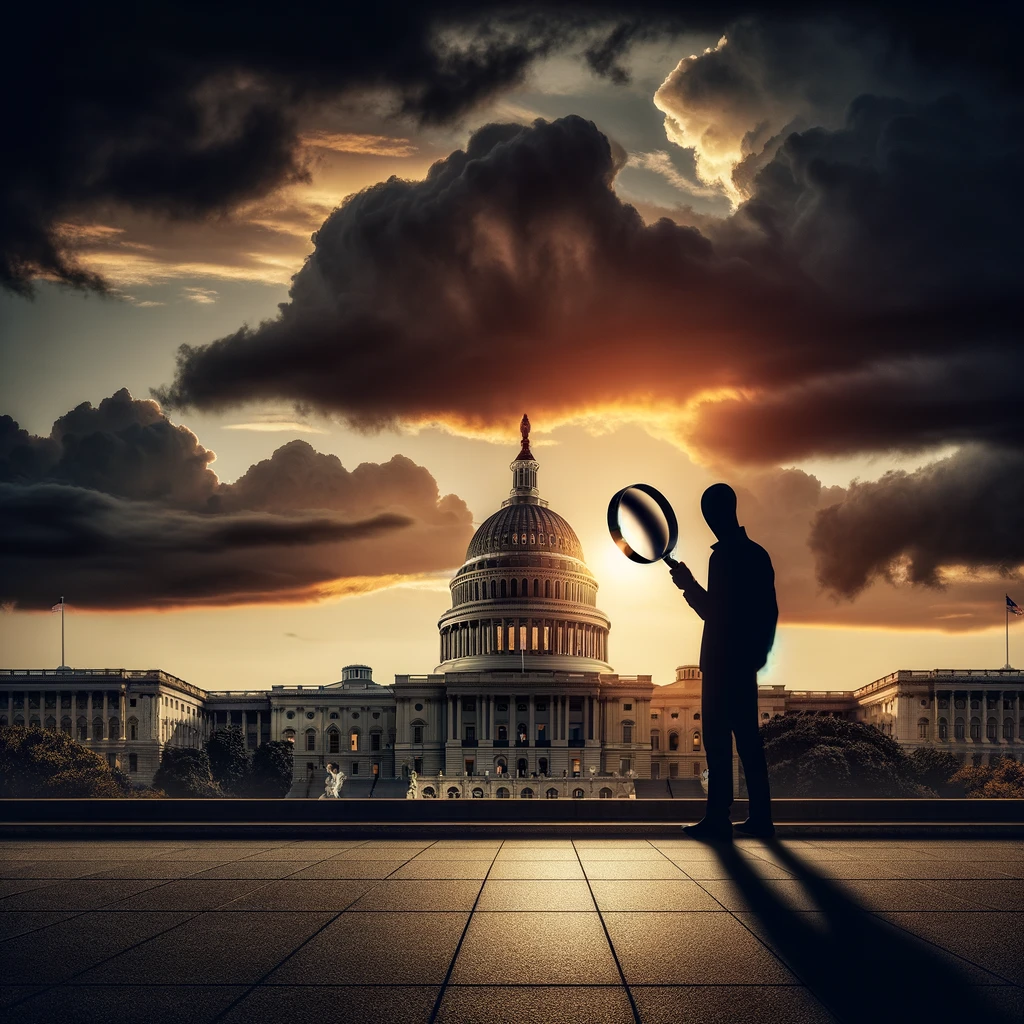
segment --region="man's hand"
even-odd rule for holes
[[[683,590],[695,581],[691,572],[685,564],[681,562],[677,562],[671,567],[670,574],[673,582],[679,590]]]

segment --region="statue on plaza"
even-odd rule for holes
[[[317,799],[336,799],[340,798],[340,791],[346,776],[340,769],[338,763],[330,762],[326,766],[327,773],[325,780],[325,786],[324,793]]]
[[[416,799],[418,795],[418,773],[414,770],[410,772],[409,780],[409,787],[406,794],[406,799]]]

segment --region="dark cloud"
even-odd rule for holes
[[[951,457],[934,462],[914,472],[894,471],[873,482],[852,483],[841,501],[816,513],[810,537],[820,583],[838,593],[853,597],[865,589],[873,579],[900,580],[941,587],[951,571],[966,568],[1014,578],[1024,561],[1024,452],[969,445]]]
[[[15,98],[5,107],[5,158],[0,167],[0,286],[28,295],[37,276],[100,291],[104,281],[77,265],[61,225],[115,206],[139,214],[194,219],[222,213],[306,174],[298,143],[300,121],[323,105],[373,89],[390,97],[394,110],[428,123],[448,122],[520,81],[536,60],[561,49],[581,55],[595,72],[621,82],[629,76],[623,58],[632,41],[667,33],[722,30],[736,17],[755,10],[764,18],[821,13],[819,4],[787,0],[768,6],[747,0],[706,0],[680,8],[677,3],[570,2],[485,4],[443,0],[428,3],[348,5],[332,10],[298,1],[283,9],[277,4],[228,0],[215,6],[190,0],[144,4],[115,0],[101,5],[21,5],[0,73],[3,94]],[[1014,74],[1012,11],[1001,4],[974,4],[968,17],[951,4],[934,3],[923,19],[916,3],[860,1],[834,4],[842,18],[875,26],[892,44],[945,69],[965,65],[994,76]],[[991,6],[999,23],[984,16]]]
[[[335,456],[319,454],[303,441],[288,443],[232,484],[221,484],[209,466],[214,457],[187,429],[171,424],[153,401],[135,401],[124,389],[94,408],[86,402],[55,422],[50,438],[33,437],[7,417],[0,419],[0,600],[31,609],[52,605],[54,587],[82,607],[121,609],[309,600],[382,586],[406,576],[447,568],[461,561],[472,529],[470,511],[456,495],[440,496],[430,472],[399,455],[384,465],[365,463],[349,473]]]

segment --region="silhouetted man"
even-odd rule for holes
[[[768,837],[775,833],[771,817],[769,783],[757,712],[757,672],[765,663],[774,640],[778,612],[774,584],[774,572],[768,552],[749,539],[737,520],[735,492],[725,483],[715,483],[702,494],[701,507],[705,519],[718,540],[712,546],[706,591],[682,562],[671,569],[672,580],[684,593],[685,599],[704,621],[700,658],[702,677],[702,725],[708,765],[708,795],[705,816],[698,824],[683,827],[687,834],[700,839],[730,839],[733,828],[728,817],[733,799],[732,766],[732,735],[744,768],[749,798],[749,818],[735,829],[746,835]]]

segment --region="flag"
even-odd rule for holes
[[[65,609],[65,605],[62,598],[60,602],[51,607],[51,612],[59,612]]]
[[[1006,605],[1008,610],[1012,613],[1019,616],[1024,616],[1024,610],[1019,606],[1006,594]]]

